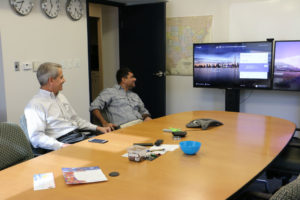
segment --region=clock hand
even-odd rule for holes
[[[24,0],[16,3],[21,3],[21,7],[20,5],[19,10],[20,11],[24,2]]]
[[[51,6],[50,13],[53,7],[53,5],[52,0],[50,0],[50,4]]]

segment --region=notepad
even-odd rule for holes
[[[62,168],[63,174],[66,184],[79,184],[96,182],[107,181],[107,178],[99,167],[95,166],[96,167],[90,167],[70,168]]]
[[[46,189],[55,188],[55,186],[54,177],[52,172],[48,173],[38,174],[34,174],[33,178],[34,190],[41,190]]]

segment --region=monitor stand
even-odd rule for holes
[[[228,111],[239,112],[240,108],[240,90],[238,89],[227,88],[226,90],[225,88],[225,111]]]

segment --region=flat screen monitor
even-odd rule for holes
[[[274,58],[274,72],[273,85],[273,89],[282,90],[300,90],[300,41],[277,41],[276,40],[274,49],[275,53]]]
[[[193,83],[194,87],[232,88],[244,88],[267,89],[271,89],[272,79],[272,63],[273,41],[263,41],[261,42],[245,42],[223,43],[199,43],[193,45]]]

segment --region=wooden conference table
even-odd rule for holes
[[[129,127],[96,137],[110,141],[104,144],[91,143],[84,141],[65,148],[30,160],[1,171],[0,176],[1,185],[0,190],[0,199],[28,199],[32,200],[61,199],[86,199],[90,200],[99,199],[129,199],[172,200],[201,199],[208,200],[227,199],[255,177],[275,158],[286,145],[293,135],[295,128],[295,124],[286,120],[268,116],[218,111],[196,111],[174,114]],[[133,143],[140,142],[153,142],[157,139],[163,139],[165,144],[178,144],[180,140],[173,140],[171,133],[161,131],[170,127],[187,130],[187,136],[181,140],[194,140],[202,142],[202,146],[197,154],[192,156],[185,155],[180,149],[165,154],[152,161],[133,162],[122,156]],[[107,177],[109,181],[77,185],[66,185],[62,173],[62,167],[87,167],[89,166],[99,166]],[[33,174],[53,172],[56,186],[54,189],[33,191]],[[211,118],[221,121],[225,125],[204,130],[199,129],[195,130],[185,128],[186,123],[196,118]],[[121,174],[117,177],[111,177],[107,174],[113,171],[117,171]]]

